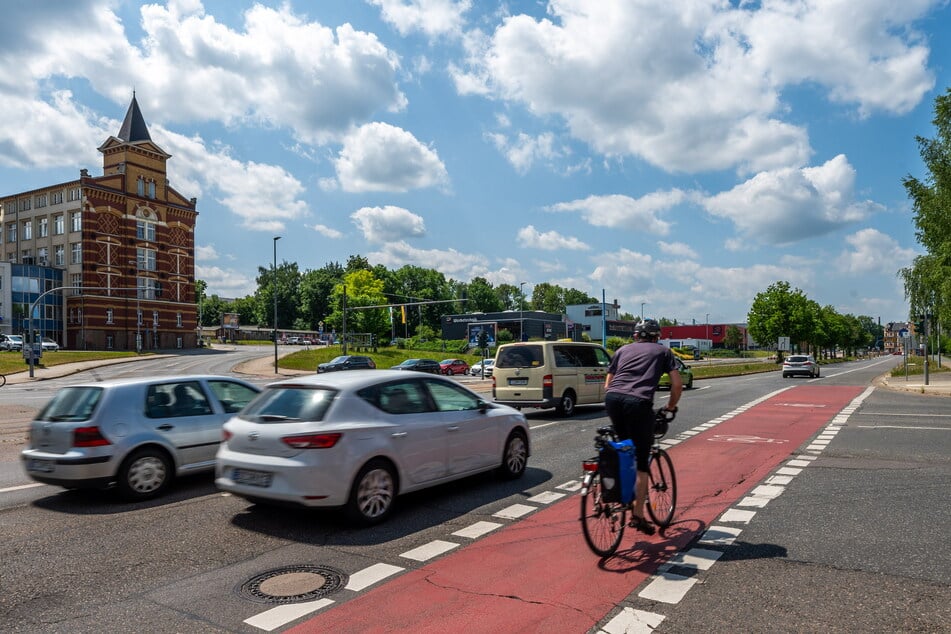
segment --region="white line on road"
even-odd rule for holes
[[[861,425],[855,427],[865,429],[895,429],[918,430],[941,431],[951,431],[951,428],[945,427],[935,427],[913,426],[889,425]]]
[[[30,483],[32,484],[27,484],[0,489],[0,493],[12,492],[13,491],[31,488],[45,486],[43,483]]]

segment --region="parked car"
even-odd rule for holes
[[[681,378],[684,389],[692,389],[694,378],[691,368],[684,363],[681,359],[675,357],[675,358]],[[670,389],[671,385],[669,373],[664,373],[659,380],[659,387],[665,389]]]
[[[451,376],[454,375],[463,375],[467,373],[469,369],[469,365],[464,359],[446,359],[439,362],[440,369],[443,374]]]
[[[59,344],[54,340],[48,337],[43,337],[41,343],[43,351],[58,351],[60,348]]]
[[[786,378],[797,375],[802,374],[815,378],[820,376],[820,371],[819,366],[812,355],[807,355],[798,354],[787,356],[784,361],[782,368],[782,377]]]
[[[414,359],[405,359],[401,364],[391,366],[391,369],[398,370],[409,370],[422,372],[426,372],[434,374],[441,374],[441,368],[439,362],[432,359]]]
[[[288,345],[300,345],[301,341],[300,337],[296,336],[290,336],[286,338],[285,344]]]
[[[488,358],[481,362],[478,362],[469,367],[469,374],[473,376],[477,376],[481,377],[483,374],[483,367],[484,369],[484,375],[486,378],[491,377],[494,365],[494,359]]]
[[[195,376],[141,378],[83,383],[63,388],[48,402],[30,424],[28,446],[20,453],[26,473],[34,480],[67,488],[105,487],[115,484],[126,499],[138,500],[159,496],[176,476],[213,469],[223,423],[244,407],[261,389],[252,384],[226,376]]]
[[[12,335],[4,335],[4,339],[0,344],[0,348],[6,351],[22,351],[23,345],[23,337],[20,335]]]
[[[372,358],[366,356],[350,355],[342,355],[336,357],[329,362],[318,364],[317,373],[323,373],[335,371],[367,369],[375,369],[376,365]]]
[[[305,506],[344,507],[348,515],[360,524],[380,523],[391,513],[396,496],[496,468],[505,478],[518,478],[524,473],[530,453],[529,427],[523,414],[511,408],[490,403],[455,381],[442,376],[383,370],[376,372],[301,377],[269,385],[253,402],[224,425],[224,440],[217,453],[216,485],[221,489],[255,502],[278,502]],[[462,429],[462,437],[452,432]]]

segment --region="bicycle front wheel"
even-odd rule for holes
[[[659,526],[664,528],[670,525],[674,515],[676,504],[676,481],[673,463],[667,452],[662,449],[658,449],[652,454],[649,466],[649,480],[647,510],[652,520]]]
[[[602,496],[603,490],[599,473],[586,474],[581,497],[581,518],[583,531],[586,542],[593,552],[602,557],[613,555],[616,551],[622,539],[626,523],[626,506],[619,503],[603,501]]]

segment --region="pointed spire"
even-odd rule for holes
[[[119,131],[117,137],[125,142],[152,141],[146,124],[135,97],[135,93],[133,90],[133,97],[125,118]]]

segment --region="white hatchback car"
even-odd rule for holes
[[[217,455],[216,483],[219,488],[255,502],[274,502],[308,506],[345,507],[349,516],[360,524],[375,524],[390,515],[396,496],[489,470],[496,470],[505,478],[518,478],[524,473],[529,455],[529,427],[523,414],[509,407],[491,403],[453,380],[437,375],[384,370],[372,372],[346,372],[312,375],[271,384],[243,410],[224,425],[224,438]]]
[[[786,378],[800,374],[815,378],[820,376],[819,364],[817,363],[812,355],[805,354],[794,354],[786,357],[783,363],[782,370],[782,377]]]

